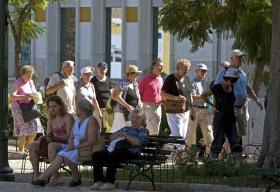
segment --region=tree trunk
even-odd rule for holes
[[[252,89],[255,91],[256,95],[258,95],[261,81],[261,78],[263,74],[265,64],[258,62],[257,61],[256,66],[255,73],[253,83]]]
[[[279,93],[280,83],[280,66],[279,62],[280,56],[280,0],[272,0],[272,49],[271,58],[270,71],[269,78],[270,76],[269,85],[268,104],[267,111],[265,119],[264,127],[263,140],[263,145],[260,158],[259,157],[258,166],[266,168],[280,167],[280,107]]]
[[[20,75],[20,71],[21,55],[21,40],[19,38],[15,38],[15,47],[14,45],[15,53],[15,67],[16,77],[17,79]]]

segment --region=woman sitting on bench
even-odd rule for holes
[[[140,150],[141,146],[143,146],[148,142],[149,138],[149,134],[148,129],[144,128],[145,122],[145,115],[141,109],[135,109],[129,114],[129,118],[131,121],[132,126],[127,126],[112,134],[110,143],[106,151],[100,151],[93,153],[92,158],[93,156],[94,176],[94,184],[89,188],[92,190],[109,190],[115,188],[114,184],[117,167],[122,161],[127,160],[134,159],[138,157]],[[107,168],[105,178],[103,172],[103,167],[105,162],[109,164]]]
[[[36,141],[32,142],[29,146],[29,153],[30,159],[33,169],[33,176],[32,181],[37,180],[39,175],[39,159],[40,157],[44,158],[44,161],[52,162],[56,156],[58,151],[62,149],[62,144],[67,142],[70,135],[74,120],[73,116],[66,112],[66,108],[63,102],[59,96],[54,95],[48,98],[47,103],[48,118],[47,127],[47,131],[46,136],[40,138],[40,141]],[[49,185],[56,185],[60,184],[58,172],[52,175]]]

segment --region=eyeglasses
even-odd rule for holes
[[[238,78],[226,77],[224,77],[224,80],[228,80],[233,84],[237,82],[238,80]]]

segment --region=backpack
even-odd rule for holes
[[[43,99],[46,100],[52,95],[56,95],[56,92],[52,94],[46,94],[46,89],[48,85],[50,79],[54,74],[58,74],[61,80],[65,77],[64,76],[61,72],[56,72],[54,73],[50,76],[45,78],[44,83],[44,94]]]

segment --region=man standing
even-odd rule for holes
[[[228,68],[235,68],[239,69],[239,77],[238,81],[234,84],[234,90],[235,100],[234,107],[238,130],[238,135],[240,143],[241,145],[242,143],[242,136],[245,136],[247,131],[247,126],[249,117],[248,108],[248,103],[249,101],[248,96],[254,100],[260,109],[260,110],[264,109],[262,104],[257,97],[253,89],[251,88],[246,75],[244,71],[240,68],[243,62],[245,53],[244,53],[238,49],[236,49],[232,51],[230,64]],[[218,74],[215,81],[215,85],[223,82],[223,77],[227,70],[227,68],[223,69]]]
[[[75,104],[75,92],[76,92],[74,84],[77,80],[77,78],[73,75],[74,69],[74,62],[69,60],[62,62],[62,67],[61,72],[59,72],[55,73],[51,76],[46,88],[46,94],[49,95],[55,94],[61,97],[61,98],[64,102],[66,106],[67,110],[70,114],[74,114],[75,112],[74,108]]]
[[[192,83],[192,94],[194,110],[196,117],[195,119],[189,121],[188,134],[188,136],[186,142],[188,147],[192,147],[191,146],[196,144],[197,137],[196,135],[197,129],[197,127],[200,127],[203,137],[203,145],[205,145],[206,146],[205,151],[207,155],[210,151],[210,147],[212,143],[213,139],[213,135],[212,118],[211,112],[208,111],[208,107],[204,100],[200,99],[200,95],[205,91],[209,89],[209,84],[205,79],[208,69],[206,65],[202,63],[200,63],[196,65],[196,77],[192,80],[191,85]]]
[[[92,84],[94,85],[96,93],[96,98],[99,105],[100,109],[102,113],[102,117],[101,117],[98,115],[96,116],[98,120],[100,127],[101,127],[107,131],[105,132],[111,132],[111,126],[109,125],[108,118],[109,115],[107,111],[106,110],[106,105],[112,93],[112,82],[111,78],[107,77],[106,74],[108,70],[108,66],[107,63],[103,62],[99,63],[98,62],[97,75],[91,79]]]
[[[162,101],[161,94],[161,89],[163,85],[163,80],[161,76],[161,75],[163,71],[163,64],[161,60],[156,60],[152,62],[151,71],[150,73],[144,76],[141,80],[139,84],[139,88],[141,99],[143,103],[143,109],[146,116],[146,127],[149,131],[150,136],[151,135],[157,135],[159,134],[161,118],[161,99]]]

